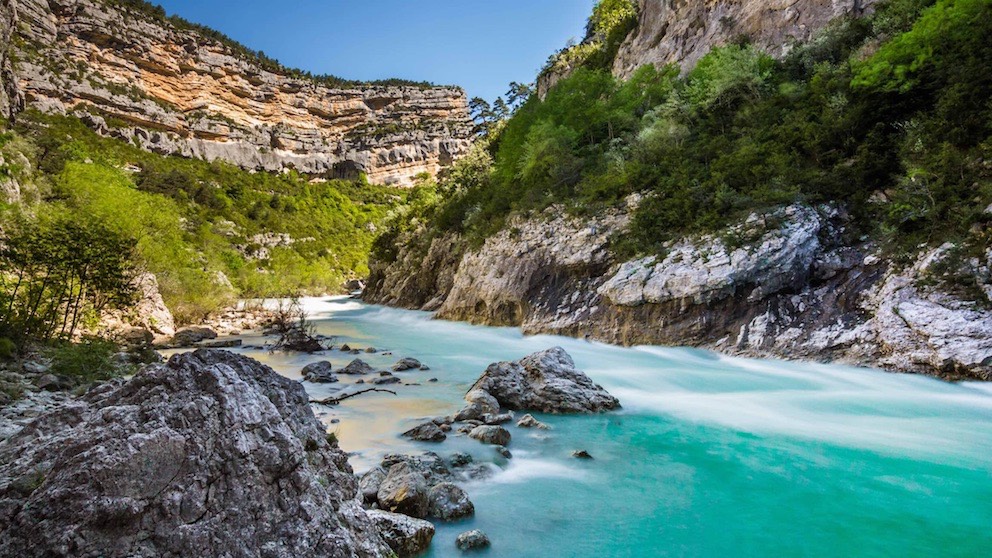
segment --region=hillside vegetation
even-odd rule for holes
[[[359,182],[315,181],[294,173],[275,174],[249,172],[228,164],[155,155],[121,141],[97,136],[77,118],[26,113],[16,127],[0,135],[0,178],[21,184],[21,201],[0,204],[0,227],[9,238],[56,239],[68,230],[101,231],[90,236],[96,239],[109,239],[133,252],[135,270],[155,273],[163,296],[180,323],[197,321],[236,298],[340,291],[346,279],[365,275],[367,254],[378,223],[405,194],[400,190]],[[16,274],[6,269],[1,297],[6,309],[17,307],[8,300],[13,294]],[[28,261],[31,270],[39,269],[40,262]],[[52,282],[66,274],[51,272]],[[9,268],[15,264],[5,257],[4,266]]]
[[[967,249],[988,245],[989,206],[992,201],[992,94],[992,3],[988,0],[890,0],[868,17],[841,19],[778,61],[745,42],[715,48],[685,75],[675,67],[642,67],[629,81],[619,81],[610,74],[612,29],[624,29],[630,15],[614,2],[601,2],[596,18],[603,20],[603,6],[612,6],[624,18],[594,44],[596,56],[571,48],[560,53],[574,69],[541,99],[534,95],[489,137],[487,144],[439,181],[422,184],[413,204],[377,244],[376,256],[387,261],[392,257],[390,242],[400,231],[422,228],[421,242],[444,232],[460,233],[477,245],[504,226],[508,215],[539,210],[558,202],[577,212],[595,211],[636,192],[644,195],[628,233],[614,248],[627,255],[663,252],[665,242],[684,234],[715,229],[749,213],[797,201],[843,203],[855,217],[861,233],[879,239],[895,255],[915,253],[922,246],[957,240]]]

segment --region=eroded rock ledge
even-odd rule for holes
[[[434,245],[426,253],[413,238],[400,239],[399,256],[392,262],[374,262],[364,298],[369,302],[438,310],[437,317],[494,325],[517,325],[529,334],[551,333],[594,338],[614,343],[684,345],[715,349],[728,354],[833,361],[929,374],[950,379],[968,378],[992,380],[992,312],[987,305],[952,292],[935,279],[935,269],[952,264],[992,296],[992,248],[981,257],[954,262],[952,244],[924,250],[912,265],[899,265],[886,258],[872,241],[852,239],[843,207],[794,205],[758,215],[714,234],[684,238],[670,243],[664,256],[623,261],[610,251],[610,238],[625,232],[636,197],[625,206],[588,220],[570,216],[559,206],[533,218],[518,218],[474,251],[450,237],[443,242],[459,247],[460,258],[435,258]]]
[[[227,161],[247,169],[277,171],[286,168],[338,178],[353,178],[364,172],[372,182],[406,185],[418,173],[434,174],[470,147],[471,130],[465,93],[455,87],[359,87],[336,89],[269,71],[217,41],[196,32],[174,27],[171,23],[98,0],[4,0],[0,5],[0,41],[17,21],[11,54],[18,62],[10,67],[6,50],[0,54],[0,67],[6,88],[11,71],[29,107],[52,113],[76,113],[96,132],[134,143],[153,152]],[[0,95],[0,111],[12,106],[11,95]]]
[[[44,416],[0,444],[0,548],[0,556],[101,555],[111,557],[138,556],[383,556],[392,552],[380,533],[380,518],[370,518],[358,500],[358,485],[343,451],[327,440],[324,428],[313,415],[301,385],[252,360],[223,351],[199,350],[147,369],[129,382],[119,380],[94,389],[78,402]]]

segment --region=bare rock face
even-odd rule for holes
[[[592,381],[586,374],[576,369],[573,359],[559,346],[527,356],[515,362],[502,362],[491,364],[473,386],[473,390],[482,390],[492,395],[502,406],[512,409],[524,409],[550,413],[594,413],[615,409],[620,406],[618,400]],[[489,426],[481,426],[477,428],[500,428]],[[491,443],[507,444],[496,441]]]
[[[470,148],[471,129],[465,93],[455,87],[327,86],[268,69],[256,60],[194,30],[176,28],[171,22],[139,11],[97,0],[3,0],[4,6],[15,1],[21,22],[16,80],[3,83],[17,83],[31,107],[51,113],[77,113],[98,133],[132,142],[153,152],[229,162],[247,169],[275,171],[291,169],[332,178],[356,178],[363,172],[374,183],[409,185],[418,173],[434,174]]]
[[[689,69],[713,47],[725,45],[742,36],[749,38],[752,44],[774,56],[784,55],[795,43],[805,41],[835,18],[849,14],[860,15],[875,5],[875,0],[840,2],[833,0],[744,0],[733,2],[713,0],[699,0],[688,2],[672,2],[668,0],[639,0],[639,23],[622,45],[614,61],[613,71],[618,77],[627,78],[639,67],[651,63],[660,67],[671,62]]]
[[[11,51],[12,41],[18,22],[16,4],[16,0],[0,0],[0,118],[7,120],[13,120],[17,113],[23,109],[24,98],[18,86],[18,82],[14,73],[14,65],[10,55]]]
[[[658,344],[698,346],[737,355],[835,361],[929,374],[949,379],[992,379],[992,310],[980,300],[968,299],[933,280],[932,270],[953,261],[954,246],[923,250],[916,263],[902,268],[887,260],[871,241],[852,240],[844,207],[791,205],[753,215],[714,234],[689,236],[668,243],[665,256],[622,261],[610,251],[609,237],[623,234],[637,200],[629,200],[625,208],[585,220],[569,217],[555,206],[530,219],[515,219],[512,228],[488,238],[481,248],[465,252],[460,261],[434,274],[454,276],[450,286],[431,295],[442,301],[439,317],[482,323],[519,326],[528,334],[551,333],[599,339],[620,344]],[[976,286],[992,301],[992,249],[983,257],[960,262],[958,273],[974,277]],[[405,266],[412,248],[404,248],[375,291],[395,295],[416,280],[389,281],[417,271]],[[472,401],[456,415],[456,420],[480,419],[486,411]]]
[[[9,556],[252,556],[379,556],[390,553],[376,526],[357,501],[358,487],[344,452],[328,443],[322,424],[311,413],[303,387],[255,361],[223,351],[201,350],[171,358],[168,363],[147,369],[128,382],[118,381],[90,391],[80,402],[43,416],[0,445],[0,533],[0,555]]]

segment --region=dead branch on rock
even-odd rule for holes
[[[389,393],[393,395],[397,395],[397,393],[390,390],[378,388],[369,388],[337,397],[330,397],[319,400],[310,400],[310,403],[324,405],[336,405],[344,400],[358,395],[370,392],[382,392]]]

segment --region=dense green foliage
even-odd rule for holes
[[[747,213],[796,201],[845,203],[863,230],[905,250],[949,240],[985,241],[968,231],[990,219],[983,211],[992,201],[992,85],[992,2],[988,0],[890,0],[869,17],[839,19],[807,44],[797,46],[783,60],[775,60],[744,43],[714,49],[684,76],[675,68],[642,68],[627,82],[616,81],[607,70],[583,66],[561,81],[541,100],[534,95],[489,140],[494,163],[458,186],[442,184],[441,206],[422,213],[441,216],[434,228],[464,232],[475,242],[500,229],[508,215],[562,202],[576,211],[587,211],[639,192],[646,195],[621,246],[628,252],[652,253],[676,235],[717,228]]]
[[[112,342],[96,338],[86,338],[78,343],[63,342],[55,345],[50,352],[52,360],[50,372],[59,376],[70,378],[78,381],[87,382],[109,379],[126,371],[114,363],[113,359],[118,347]]]
[[[590,69],[608,69],[612,64],[621,44],[637,23],[638,7],[636,0],[598,0],[587,23],[586,36],[580,44],[567,46],[550,57],[542,73],[553,72],[562,73],[582,67]]]
[[[136,258],[142,267],[156,274],[164,299],[181,323],[196,321],[238,296],[250,297],[337,291],[345,279],[367,273],[367,255],[377,224],[404,194],[401,190],[357,182],[312,180],[297,174],[250,173],[232,165],[156,155],[120,141],[97,136],[75,118],[27,113],[21,117],[16,131],[0,136],[0,152],[8,163],[1,168],[25,184],[25,203],[0,208],[3,224],[21,216],[26,220],[44,220],[56,215],[85,216],[136,242]],[[218,272],[223,273],[234,286],[228,286]]]
[[[135,240],[123,234],[86,214],[67,214],[60,212],[34,220],[16,223],[7,234],[0,252],[0,336],[11,338],[49,340],[54,338],[71,339],[79,327],[89,319],[97,318],[105,309],[129,307],[134,301],[136,275]]]

